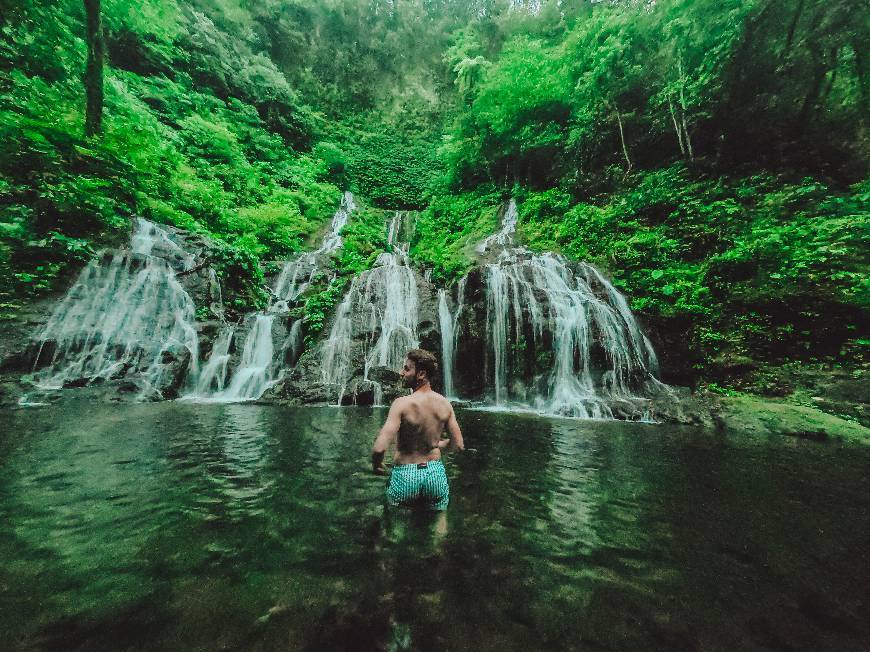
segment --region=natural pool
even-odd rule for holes
[[[459,417],[470,450],[447,460],[453,498],[445,523],[399,513],[383,514],[383,479],[368,472],[369,449],[385,410],[169,403],[110,405],[71,401],[53,406],[0,413],[0,647],[16,649],[418,649],[422,650],[605,649],[867,649],[870,641],[870,447],[786,439],[725,438],[705,430],[656,425],[575,421],[501,412],[461,411]]]

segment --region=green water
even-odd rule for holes
[[[493,412],[465,411],[459,415],[470,451],[447,460],[453,497],[446,521],[383,512],[383,479],[367,473],[369,446],[385,414],[382,410],[161,403],[117,406],[70,403],[57,406],[0,413],[0,647],[14,649],[374,649],[467,650],[594,649],[857,649],[870,647],[870,452],[867,448],[785,439],[726,439],[705,431],[652,425],[584,422]]]

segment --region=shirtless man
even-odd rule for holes
[[[421,505],[436,511],[446,510],[449,500],[449,485],[440,452],[449,445],[452,450],[464,450],[463,438],[452,407],[446,398],[431,389],[430,380],[438,368],[434,354],[421,349],[414,349],[408,352],[400,373],[404,387],[412,389],[414,393],[396,399],[391,406],[387,419],[374,443],[372,451],[372,469],[375,474],[387,475],[383,463],[386,450],[392,441],[397,441],[390,481],[386,494],[388,502],[394,506]],[[450,439],[440,439],[446,428]]]

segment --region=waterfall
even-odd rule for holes
[[[358,288],[358,277],[354,277],[348,290],[338,308],[329,336],[322,346],[321,351],[321,368],[323,383],[339,385],[339,389],[337,401],[339,405],[351,375],[351,350],[353,331],[352,313],[355,300],[359,293]]]
[[[509,203],[502,220],[502,227],[499,232],[489,236],[480,243],[476,249],[477,252],[482,254],[496,247],[507,247],[513,245],[513,237],[518,219],[518,208],[516,202],[512,199]]]
[[[441,333],[442,355],[441,365],[442,367],[443,387],[444,395],[449,397],[455,395],[453,384],[453,365],[452,367],[454,334],[453,329],[453,321],[447,301],[447,291],[440,288],[438,292],[439,300],[438,312],[439,318],[439,325]]]
[[[395,212],[388,228],[388,244],[392,251],[382,253],[376,261],[374,268],[352,280],[350,287],[338,309],[330,334],[322,346],[321,365],[323,382],[339,386],[338,402],[340,403],[352,374],[353,316],[361,316],[367,331],[371,336],[366,343],[366,349],[363,380],[373,384],[376,405],[381,401],[381,386],[368,376],[373,367],[399,368],[407,350],[419,345],[416,329],[418,318],[418,296],[416,278],[408,260],[408,241],[400,241],[400,234],[407,225],[408,213]]]
[[[458,284],[457,299],[457,308],[455,313],[451,315],[447,297],[447,289],[438,289],[439,299],[438,313],[442,347],[442,361],[443,388],[445,396],[455,398],[457,395],[453,380],[455,361],[455,353],[458,342],[458,328],[459,320],[462,314],[467,277],[463,277]]]
[[[195,384],[196,390],[183,398],[194,400],[225,402],[239,402],[259,399],[265,391],[279,380],[288,352],[293,363],[298,359],[301,349],[301,320],[296,320],[292,325],[285,341],[276,354],[272,333],[272,327],[278,314],[287,312],[289,308],[311,284],[323,261],[324,257],[340,248],[343,242],[341,231],[347,223],[350,215],[356,208],[352,194],[345,191],[338,209],[333,217],[330,229],[318,249],[303,253],[285,264],[274,286],[272,302],[266,312],[255,315],[247,335],[244,340],[242,354],[227,389],[218,388],[216,384],[205,377],[205,370],[211,368],[211,357],[204,367],[200,378]],[[225,355],[216,347],[212,354]],[[223,362],[217,360],[214,367],[218,368]]]
[[[285,355],[289,351],[291,364],[295,364],[301,355],[303,343],[302,332],[303,319],[298,319],[293,322],[288,336],[285,342],[284,349]]]
[[[211,398],[218,401],[235,402],[258,399],[272,383],[273,342],[272,337],[272,326],[276,315],[267,313],[255,315],[253,324],[246,338],[238,367],[233,375],[229,386],[226,390],[214,394]]]
[[[195,386],[192,396],[201,397],[222,393],[225,389],[226,379],[230,357],[229,351],[233,338],[234,330],[233,326],[225,326],[220,332],[214,343],[210,356],[195,382]]]
[[[333,217],[330,230],[317,250],[306,252],[285,264],[273,288],[273,293],[276,302],[291,302],[298,298],[311,284],[319,268],[318,264],[325,254],[331,253],[339,249],[344,243],[340,233],[348,221],[350,215],[356,208],[352,193],[346,191],[343,195],[340,206]]]
[[[503,269],[498,266],[489,266],[487,270],[487,329],[488,337],[493,344],[494,364],[494,381],[495,401],[498,406],[503,405],[507,394],[506,385],[506,373],[505,364],[508,335],[507,322],[510,303],[507,291],[508,287],[507,279]]]
[[[55,309],[48,322],[35,339],[39,344],[32,377],[40,388],[52,389],[104,380],[131,378],[139,385],[142,398],[162,398],[167,387],[178,384],[186,371],[197,371],[198,340],[194,324],[195,305],[176,277],[176,271],[190,269],[194,264],[194,258],[174,242],[166,230],[144,219],[136,219],[130,249],[104,254],[89,263]]]
[[[505,214],[501,231],[485,240],[477,250],[495,255],[494,261],[486,265],[487,333],[492,355],[492,386],[496,405],[521,402],[546,412],[586,418],[614,418],[613,405],[620,404],[621,413],[641,414],[646,400],[638,391],[662,385],[655,378],[657,363],[649,340],[643,335],[624,298],[598,270],[586,263],[571,265],[557,253],[536,254],[514,244],[513,236],[517,220],[516,203],[511,201]],[[521,358],[529,352],[553,356],[550,371],[528,380],[536,372],[534,356]]]

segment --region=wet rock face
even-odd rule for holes
[[[481,399],[486,391],[487,365],[487,312],[485,288],[485,280],[482,268],[475,268],[469,273],[465,291],[463,310],[458,323],[457,346],[455,361],[454,382],[458,396],[471,399]]]
[[[182,387],[187,377],[192,355],[191,351],[183,346],[175,346],[163,352],[161,362],[163,367],[159,395],[152,396],[155,398],[170,399],[177,398],[181,393]]]
[[[44,327],[55,308],[57,302],[62,295],[57,295],[22,306],[18,311],[15,319],[0,322],[0,373],[9,374],[27,373],[31,370],[39,345],[33,342],[33,335]]]
[[[352,291],[357,293],[343,314],[339,306],[325,329],[321,342],[298,358],[299,326],[293,339],[287,303],[296,301],[314,269],[327,268],[329,251],[314,251],[282,269],[283,283],[276,277],[272,286],[282,288],[283,295],[274,297],[273,306],[284,306],[269,313],[274,354],[270,380],[287,375],[261,398],[267,402],[357,405],[386,404],[408,391],[402,388],[398,372],[406,349],[416,346],[434,352],[443,368],[446,355],[442,347],[443,308],[445,297],[451,314],[455,316],[461,300],[456,285],[440,296],[438,290],[408,263],[407,246],[413,221],[397,216],[389,226],[394,250],[379,260],[378,266],[353,279]],[[118,396],[143,398],[143,387],[150,386],[149,399],[171,398],[190,393],[194,354],[201,368],[213,349],[227,329],[218,278],[208,264],[213,245],[205,238],[170,227],[159,227],[161,234],[145,253],[137,250],[135,233],[129,263],[130,270],[148,270],[150,257],[157,257],[172,270],[172,278],[192,304],[201,320],[189,319],[197,347],[167,345],[157,358],[136,354],[104,377],[72,376],[63,378],[65,386],[76,387],[98,384],[104,394],[113,388]],[[485,400],[491,398],[495,366],[487,292],[487,267],[474,268],[465,281],[459,317],[449,324],[456,331],[453,370],[454,393],[464,399]],[[517,326],[513,307],[507,314],[507,345],[500,365],[509,370],[505,390],[512,399],[529,401],[546,394],[554,365],[554,325],[548,322],[533,332],[529,302],[548,313],[551,299],[543,288],[534,283],[519,302],[523,317]],[[48,365],[60,347],[55,339],[47,338],[37,344],[27,342],[49,319],[56,302],[45,302],[16,346],[0,346],[5,371],[19,373],[32,370],[37,350],[41,348],[38,367]],[[657,396],[650,392],[649,417],[696,424],[701,417],[686,414],[672,396]],[[221,344],[231,370],[239,370],[247,336],[252,332],[256,315],[248,315],[235,328],[229,348]],[[589,354],[595,384],[603,383],[608,363],[600,341],[594,341]],[[577,277],[583,274],[595,295],[607,295],[608,282],[591,277],[587,267],[567,262],[564,267]],[[332,331],[343,318],[345,327],[340,353],[327,359],[326,348],[335,344]],[[613,411],[615,418],[640,418],[635,404],[614,402]],[[664,354],[665,381],[683,380],[681,373],[668,373],[677,366]],[[670,351],[654,334],[668,326],[649,325],[658,351]],[[530,261],[536,255],[522,250],[517,260]],[[432,383],[437,392],[443,390],[442,373]],[[106,265],[112,264],[113,254],[104,255]],[[491,251],[481,260],[495,260]],[[205,307],[209,320],[201,321]]]

